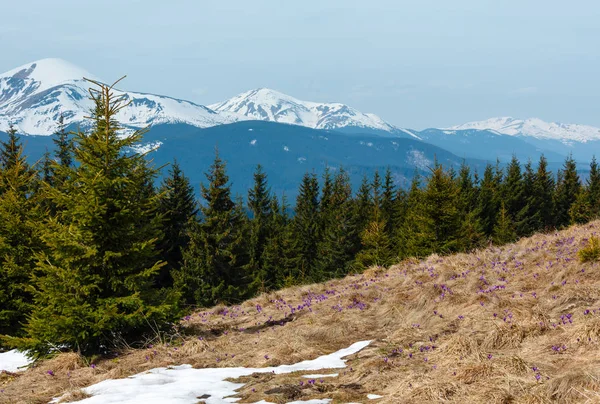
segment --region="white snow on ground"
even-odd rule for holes
[[[0,353],[0,372],[2,371],[15,372],[24,370],[22,367],[29,365],[32,361],[23,353],[16,350],[12,350],[4,353]]]
[[[343,358],[356,353],[369,345],[371,341],[361,341],[334,353],[298,363],[293,365],[282,365],[277,367],[255,368],[215,368],[195,369],[188,365],[183,365],[166,368],[158,368],[123,379],[109,379],[83,389],[85,393],[92,395],[92,397],[79,401],[80,404],[195,404],[199,401],[198,397],[205,395],[211,395],[204,401],[208,404],[219,404],[236,402],[236,398],[225,398],[236,394],[237,390],[244,384],[228,382],[224,379],[237,378],[255,373],[265,373],[284,374],[300,371],[316,371],[325,369],[344,368],[346,363]],[[331,400],[314,400],[306,402],[313,404],[327,403]],[[55,398],[51,403],[57,403],[60,398]]]
[[[371,400],[378,399],[382,398],[384,396],[373,394],[369,394],[368,393],[367,398]]]

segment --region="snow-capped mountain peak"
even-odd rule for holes
[[[4,73],[0,75],[0,80],[7,79],[31,81],[37,83],[36,92],[40,92],[66,82],[77,81],[87,78],[97,80],[98,78],[84,69],[77,66],[67,61],[57,58],[46,58],[30,63],[21,66]]]
[[[396,129],[374,114],[366,114],[358,111],[353,108],[341,103],[323,103],[303,101],[282,93],[278,91],[266,88],[260,88],[242,93],[230,99],[220,103],[208,106],[215,111],[239,114],[244,116],[248,119],[269,121],[299,125],[317,129],[334,129],[350,126],[382,130],[390,132]]]
[[[481,121],[471,122],[449,128],[451,130],[464,130],[468,129],[489,130],[502,134],[513,136],[523,136],[541,139],[557,140],[567,144],[574,142],[579,142],[584,143],[589,141],[600,140],[600,128],[585,125],[573,124],[566,124],[554,122],[546,122],[537,118],[531,118],[523,120],[510,117],[499,117]]]
[[[92,85],[83,79],[99,80],[96,76],[66,61],[59,59],[44,59],[15,68],[0,75],[0,130],[5,130],[13,123],[21,134],[50,135],[55,131],[59,116],[63,115],[66,124],[87,124],[85,117],[93,106],[93,102],[89,98],[88,90]],[[117,118],[123,125],[133,128],[140,128],[150,124],[173,123],[185,123],[199,127],[208,127],[237,121],[239,118],[230,114],[221,115],[201,105],[169,97],[116,90],[118,94],[123,94],[131,103],[118,114]]]

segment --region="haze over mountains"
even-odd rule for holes
[[[261,88],[245,92],[223,101],[207,106],[166,96],[126,91],[120,88],[127,85],[126,80],[118,84],[116,92],[131,103],[117,116],[122,125],[130,129],[154,126],[141,150],[158,149],[152,155],[158,161],[180,160],[186,173],[194,180],[203,180],[198,174],[209,166],[215,144],[230,164],[231,177],[239,183],[258,162],[266,166],[268,174],[276,178],[274,188],[285,192],[296,186],[302,173],[312,170],[321,172],[325,166],[344,167],[352,173],[354,183],[358,183],[361,176],[389,166],[394,170],[398,183],[405,184],[416,170],[425,174],[436,157],[443,164],[458,167],[463,159],[476,170],[489,161],[507,161],[514,154],[523,162],[530,158],[535,161],[543,153],[556,168],[570,152],[582,167],[600,150],[600,129],[584,125],[549,123],[536,119],[495,118],[440,129],[434,128],[419,131],[394,126],[373,113],[363,113],[345,104],[303,101],[271,89]],[[34,135],[27,139],[27,153],[37,159],[51,143],[45,136],[51,135],[61,114],[70,128],[88,126],[85,118],[92,106],[88,91],[90,84],[82,78],[101,80],[85,70],[61,59],[43,59],[16,68],[0,75],[0,131],[6,131],[12,122],[21,134]]]

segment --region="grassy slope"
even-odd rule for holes
[[[259,297],[235,307],[218,307],[183,320],[185,327],[195,334],[180,345],[157,344],[144,350],[126,350],[116,359],[100,360],[95,368],[83,365],[75,354],[65,354],[18,375],[0,375],[0,402],[22,403],[47,402],[53,396],[109,378],[123,377],[155,367],[186,363],[199,367],[262,366],[292,363],[330,353],[360,340],[373,339],[374,343],[348,360],[348,367],[336,378],[329,378],[313,386],[300,386],[301,375],[261,375],[245,378],[246,386],[239,391],[243,402],[267,401],[280,402],[313,398],[333,398],[335,402],[367,402],[366,393],[382,394],[386,403],[447,401],[454,402],[600,402],[600,268],[598,264],[580,264],[576,254],[591,234],[600,229],[600,221],[553,234],[538,235],[501,248],[492,247],[475,253],[444,257],[432,256],[423,261],[406,261],[385,271],[371,270],[364,274],[321,284],[298,287]]]

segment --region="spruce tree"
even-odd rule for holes
[[[533,231],[548,230],[554,227],[555,223],[554,216],[554,198],[553,198],[555,183],[551,172],[547,171],[547,161],[543,154],[540,158],[537,171],[534,178],[531,197],[529,197],[528,204],[531,206]]]
[[[156,281],[157,285],[169,287],[173,284],[171,272],[182,264],[182,250],[186,248],[189,242],[189,231],[193,222],[197,220],[198,209],[193,189],[188,179],[182,171],[176,159],[171,166],[168,175],[162,182],[158,197],[158,213],[162,219],[162,237],[158,245],[161,254],[161,258],[166,264],[161,269],[159,276]]]
[[[514,154],[507,168],[507,173],[502,184],[503,192],[502,192],[504,204],[509,216],[515,221],[520,211],[526,205],[526,198],[520,162]]]
[[[292,222],[293,227],[294,241],[298,255],[298,272],[296,276],[297,282],[304,282],[319,279],[320,275],[316,273],[317,246],[320,240],[319,209],[319,187],[317,178],[314,173],[306,173],[303,177],[296,202],[295,215]]]
[[[571,221],[570,212],[571,207],[576,200],[581,188],[581,183],[577,171],[575,162],[571,156],[568,156],[564,164],[561,177],[559,181],[557,181],[554,201],[555,199],[555,209],[554,218],[556,227],[563,227],[569,225]]]
[[[44,185],[47,196],[58,209],[56,216],[48,217],[40,232],[45,248],[38,256],[36,268],[33,278],[34,308],[25,325],[26,338],[8,341],[14,345],[38,355],[48,354],[52,349],[76,350],[85,354],[98,353],[114,347],[115,341],[136,342],[145,332],[155,332],[168,326],[177,314],[177,295],[166,291],[158,291],[152,287],[162,264],[157,257],[156,243],[160,236],[159,223],[154,210],[156,201],[141,190],[142,186],[156,175],[143,156],[125,154],[124,150],[139,142],[145,131],[138,131],[127,137],[119,137],[120,125],[114,120],[117,113],[126,105],[123,96],[115,96],[113,88],[97,82],[91,82],[98,87],[89,90],[96,107],[92,112],[93,125],[90,133],[77,133],[75,157],[79,164],[71,170],[68,183],[58,189]]]
[[[535,216],[535,211],[536,207],[531,203],[534,190],[535,173],[533,169],[531,159],[526,163],[523,178],[523,186],[524,203],[517,215],[515,222],[517,232],[517,236],[521,237],[524,236],[529,236],[534,233],[539,225]]]
[[[239,303],[248,297],[251,278],[247,272],[248,254],[246,247],[245,215],[241,206],[233,202],[225,162],[221,159],[217,149],[214,161],[206,175],[208,185],[201,184],[201,194],[204,201],[200,208],[202,219],[201,224],[194,224],[190,230],[190,241],[187,248],[183,251],[183,264],[180,269],[173,272],[174,284],[183,294],[188,303],[209,306],[219,303]]]
[[[590,190],[586,187],[581,187],[578,193],[574,202],[570,207],[569,214],[570,224],[582,224],[586,223],[594,218],[594,213],[593,208],[590,202]]]
[[[393,239],[396,231],[395,209],[397,193],[396,186],[395,186],[391,170],[387,166],[383,183],[381,197],[381,211],[382,217],[386,224],[386,231],[388,238]]]
[[[483,178],[481,182],[478,197],[478,215],[482,228],[482,230],[486,237],[492,236],[498,210],[498,199],[497,177],[492,166],[488,164],[485,169]]]
[[[352,192],[349,175],[342,168],[336,175],[332,185],[330,212],[325,219],[324,232],[318,246],[317,272],[323,280],[347,274],[353,259],[359,248],[360,244],[359,236],[356,230],[356,220],[351,209],[352,201]]]
[[[280,204],[276,196],[272,196],[270,209],[272,213],[269,218],[269,228],[271,232],[268,238],[263,255],[263,260],[264,282],[266,289],[275,289],[293,285],[297,283],[297,279],[298,255],[295,249],[292,227],[288,214],[289,207],[284,194]]]
[[[0,168],[0,240],[0,335],[6,335],[19,336],[23,334],[22,326],[33,307],[33,298],[29,288],[30,280],[34,270],[36,257],[42,247],[39,237],[39,224],[43,216],[37,196],[33,191],[37,184],[36,173],[29,168],[22,153],[22,147],[14,133],[13,144],[18,146],[10,165]],[[0,150],[0,154],[7,155],[5,145]]]
[[[357,220],[357,229],[360,233],[365,229],[371,218],[373,204],[372,197],[372,192],[371,185],[366,175],[362,179],[361,184],[354,199],[353,206],[354,214]]]
[[[594,156],[590,164],[590,171],[589,176],[587,182],[588,193],[589,199],[590,211],[592,218],[597,218],[600,214],[600,169],[599,167]]]
[[[17,133],[17,129],[11,124],[7,132],[9,138],[5,141],[0,141],[0,167],[5,170],[8,170],[12,168],[12,166],[16,165],[21,157],[22,151],[22,145],[20,141],[20,138]]]
[[[272,210],[272,198],[270,190],[267,183],[267,177],[263,170],[261,165],[258,165],[254,174],[254,184],[248,193],[248,207],[252,216],[250,222],[250,237],[248,241],[249,257],[248,271],[253,281],[253,290],[267,291],[274,287],[273,282],[267,282],[267,274],[264,267],[264,251],[266,247],[268,237],[271,235],[272,229],[270,229]]]
[[[512,242],[516,240],[516,234],[513,221],[503,201],[501,205],[493,232],[493,240],[495,244],[500,245]]]

